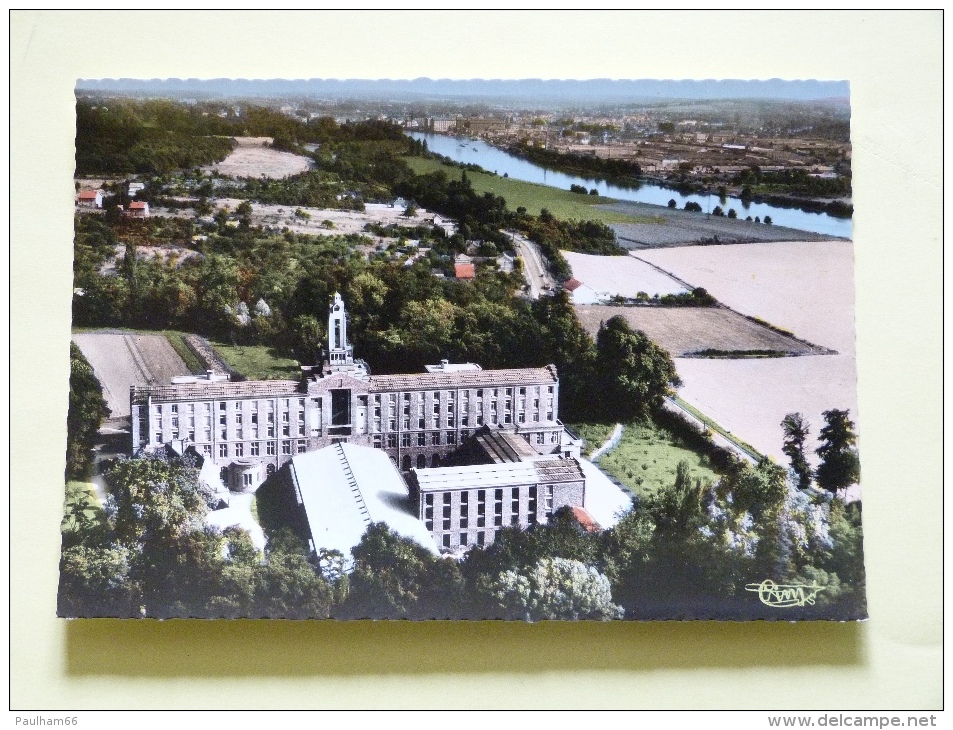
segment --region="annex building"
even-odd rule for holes
[[[492,542],[497,531],[508,524],[527,526],[543,521],[559,506],[582,507],[585,501],[585,479],[578,462],[580,442],[558,419],[558,377],[555,367],[484,370],[474,363],[429,365],[422,374],[373,375],[365,362],[355,358],[347,336],[347,315],[340,294],[335,294],[328,314],[328,350],[321,366],[303,366],[301,380],[231,381],[217,374],[176,378],[169,385],[130,388],[132,452],[175,446],[178,452],[191,448],[216,467],[229,490],[252,491],[290,461],[301,506],[305,507],[310,522],[322,510],[306,507],[319,498],[298,474],[316,474],[315,466],[325,458],[309,455],[336,446],[338,456],[363,453],[361,447],[378,452],[374,464],[388,463],[396,476],[409,484],[408,511],[422,522],[438,547],[454,550]]]

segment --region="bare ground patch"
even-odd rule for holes
[[[166,384],[174,375],[187,375],[190,371],[163,335],[152,335],[113,331],[74,333],[72,337],[92,366],[97,377],[103,387],[104,395],[111,412],[111,418],[121,418],[130,416],[129,391],[130,385]]]
[[[600,305],[580,305],[575,308],[580,321],[589,333],[595,338],[602,323],[615,316],[622,316],[634,330],[640,330],[674,357],[681,357],[706,350],[731,351],[769,351],[787,355],[806,355],[827,353],[823,348],[816,348],[795,338],[778,333],[731,310],[719,307],[662,307],[654,306],[624,307]]]
[[[301,173],[310,169],[312,163],[309,158],[282,151],[271,149],[271,138],[263,137],[236,137],[237,146],[222,162],[202,168],[206,171],[212,171],[232,177],[258,178],[263,177],[278,179]]]

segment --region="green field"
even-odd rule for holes
[[[284,379],[297,380],[301,375],[299,364],[296,360],[279,356],[273,347],[258,345],[229,345],[216,341],[209,340],[224,361],[235,370],[251,380]]]
[[[610,198],[583,195],[547,186],[489,174],[467,171],[467,175],[477,193],[491,192],[505,198],[509,209],[514,211],[519,207],[525,207],[530,214],[539,215],[541,209],[546,208],[559,219],[595,220],[607,223],[661,223],[661,218],[628,215],[614,211],[601,209],[598,205],[619,202]],[[461,168],[446,165],[436,160],[413,157],[404,157],[406,162],[416,174],[426,174],[439,169],[445,170],[450,177],[460,177]]]
[[[588,423],[580,424],[566,424],[569,428],[581,437],[584,441],[582,452],[584,457],[588,457],[591,453],[597,449],[608,439],[616,424]]]
[[[626,424],[620,444],[599,459],[599,467],[631,489],[636,495],[643,497],[655,492],[660,488],[674,484],[678,462],[688,461],[692,479],[700,479],[704,482],[714,483],[720,476],[709,466],[707,458],[684,446],[667,431],[649,423],[638,423]]]
[[[105,519],[99,499],[95,491],[95,485],[90,483],[75,481],[67,481],[66,486],[64,516],[61,525],[62,532],[72,532],[81,528],[79,523],[84,522],[100,523]]]

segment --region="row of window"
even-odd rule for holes
[[[484,391],[486,391],[486,397],[499,397],[501,389],[506,397],[512,397],[515,389],[519,396],[527,396],[527,387],[516,388],[508,387],[502,388],[475,389],[475,397],[479,399],[484,398]],[[443,398],[452,401],[457,391],[451,390],[449,391],[434,391],[428,393],[433,401],[438,401]],[[398,393],[387,393],[386,400],[391,403],[396,403],[398,399]],[[465,389],[460,391],[461,398],[466,401],[470,396],[471,390]],[[403,392],[401,400],[406,403],[411,402],[411,392]],[[374,403],[381,403],[384,397],[382,394],[375,394]],[[532,386],[535,395],[541,394],[541,386]],[[546,392],[552,396],[555,389],[553,385],[549,385]],[[428,392],[420,393],[421,400],[427,396]]]
[[[207,401],[197,402],[198,403],[170,404],[152,404],[152,415],[161,417],[165,413],[174,415],[180,413],[180,409],[189,414],[197,412],[209,414],[212,408],[212,403]],[[251,414],[257,414],[259,410],[259,399],[251,400],[218,401],[218,408],[219,412],[229,411],[228,402],[233,404],[232,410],[238,412],[243,410],[243,406],[247,404]],[[305,406],[305,398],[299,398],[293,399],[285,398],[280,400],[279,407],[286,411],[290,411],[292,399],[297,401],[298,410],[303,410]],[[261,399],[265,404],[265,409],[269,412],[273,412],[275,408],[275,401],[271,399]]]
[[[457,511],[452,510],[451,492],[443,492],[440,497],[441,511],[441,531],[469,529],[471,513],[468,491],[460,491]],[[493,526],[501,528],[504,524],[504,506],[508,501],[509,507],[506,523],[512,525],[520,525],[520,487],[492,490],[493,504]],[[531,525],[536,524],[541,513],[547,517],[552,513],[553,503],[553,486],[547,485],[544,489],[542,510],[538,510],[537,497],[537,487],[528,487],[527,494],[526,524]],[[487,490],[476,490],[476,528],[487,527]],[[430,532],[435,530],[434,506],[435,498],[434,493],[424,494],[424,519],[426,527]]]
[[[288,455],[305,453],[307,449],[307,440],[284,440],[280,441],[252,442],[250,444],[238,443],[229,444],[225,443],[218,444],[218,457],[222,458],[251,456],[256,457],[262,455],[262,446],[264,442],[264,454],[270,456],[276,456],[280,445],[281,455]],[[203,454],[211,457],[213,449],[211,444],[202,444],[201,449]]]

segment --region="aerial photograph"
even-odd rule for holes
[[[76,85],[72,320],[66,462],[57,615],[66,618],[338,619],[855,621],[866,619],[856,366],[850,87],[846,81],[80,79]]]

